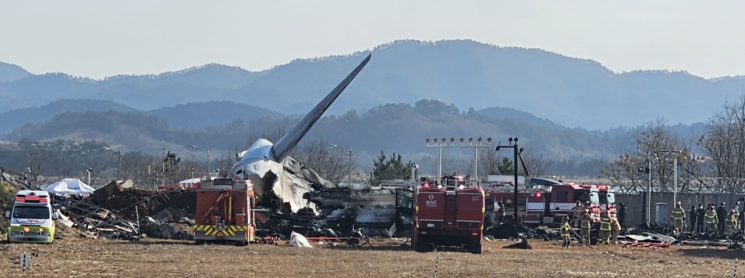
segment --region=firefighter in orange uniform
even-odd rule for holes
[[[581,201],[576,201],[576,203],[575,208],[574,206],[572,210],[573,214],[572,223],[571,227],[577,228],[579,224],[581,215],[584,210],[584,206],[582,205]]]
[[[560,229],[560,234],[563,240],[563,246],[566,250],[569,247],[570,243],[570,234],[573,228],[569,225],[568,221],[568,217],[565,216],[562,220],[562,225]]]
[[[603,243],[608,244],[611,231],[611,219],[608,215],[607,212],[602,212],[601,215],[600,231],[599,234],[598,244],[602,242]]]
[[[589,209],[586,208],[583,214],[580,219],[580,242],[584,243],[585,244],[590,244],[590,237],[591,221],[591,217],[589,213]]]

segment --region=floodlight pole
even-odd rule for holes
[[[514,212],[515,224],[517,224],[519,219],[518,208],[518,160],[522,151],[523,150],[517,146],[518,138],[516,137],[513,139],[511,136],[508,140],[510,145],[504,145],[498,144],[496,147],[496,151],[500,151],[501,148],[512,148],[514,156],[514,202],[513,207],[514,205]],[[523,162],[523,167],[526,173],[526,177],[528,175],[526,167]]]
[[[455,140],[454,138],[450,138],[450,143],[447,143],[446,138],[442,138],[440,142],[438,142],[440,139],[436,138],[433,139],[434,144],[430,144],[430,139],[428,138],[424,141],[426,141],[426,147],[429,148],[437,148],[438,150],[438,174],[437,178],[438,184],[441,184],[442,174],[441,162],[442,154],[442,148],[452,148]]]
[[[482,142],[482,137],[477,138],[477,142],[473,142],[473,138],[469,138],[467,145],[464,141],[464,138],[460,138],[461,148],[474,148],[473,171],[473,184],[477,184],[478,176],[478,148],[491,148],[491,138],[487,138],[486,143]]]

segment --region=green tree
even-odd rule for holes
[[[377,159],[373,161],[374,165],[374,169],[372,173],[370,173],[370,180],[372,185],[379,185],[383,180],[402,179],[410,175],[413,164],[410,160],[407,164],[402,162],[402,155],[394,153],[387,157],[381,149],[381,152]]]

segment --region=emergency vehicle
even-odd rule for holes
[[[247,180],[216,179],[209,181],[203,181],[198,185],[196,209],[196,215],[193,238],[198,245],[207,242],[234,242],[240,245],[245,245],[254,240],[255,227],[254,212],[254,191],[251,182]]]
[[[450,177],[444,179],[443,184],[431,185],[425,181],[417,190],[415,194],[415,215],[414,220],[415,224],[412,245],[415,250],[419,252],[430,251],[439,246],[449,246],[464,247],[472,253],[480,254],[482,249],[485,205],[484,191],[480,188],[468,187],[462,177]]]
[[[53,243],[55,231],[55,221],[58,217],[51,204],[52,200],[50,194],[45,191],[40,191],[22,190],[17,193],[12,211],[5,211],[5,217],[10,219],[10,225],[7,239],[9,243],[18,242],[49,243]]]
[[[590,206],[590,214],[593,224],[599,223],[601,212],[608,212],[611,217],[616,217],[615,195],[610,186],[606,185],[596,185],[566,183],[553,185],[538,185],[528,188],[524,187],[518,188],[518,200],[514,201],[514,186],[510,184],[492,184],[483,187],[486,193],[486,204],[487,210],[494,211],[496,218],[502,216],[505,222],[513,221],[515,209],[517,209],[521,222],[527,226],[534,227],[541,225],[556,227],[561,224],[561,220],[563,216],[573,217],[573,209],[579,200],[584,206],[589,200]]]

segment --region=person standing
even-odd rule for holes
[[[725,207],[725,202],[722,202],[716,211],[718,218],[718,230],[721,235],[725,232],[725,225],[727,213],[727,211]]]
[[[705,211],[703,206],[704,205],[700,204],[697,210],[698,219],[697,217],[697,233],[702,233],[705,231],[704,226]]]
[[[739,225],[737,225],[739,229],[742,229],[743,224],[742,226],[743,219],[741,218],[744,214],[742,213],[744,208],[741,206],[741,202],[739,199],[735,204],[735,212],[737,216],[738,221],[737,224]]]
[[[696,224],[698,220],[699,215],[698,217],[697,211],[695,206],[692,206],[690,211],[689,213],[690,229],[690,233],[693,233],[696,227]]]
[[[590,217],[589,209],[586,208],[583,213],[583,214],[580,219],[580,241],[585,244],[589,245],[590,243],[591,215]]]
[[[726,218],[726,234],[728,237],[733,234],[734,234],[738,227],[737,226],[737,222],[738,220],[735,213],[736,211],[735,209],[731,209],[729,213]]]
[[[626,221],[625,223],[626,217],[626,211],[625,204],[622,202],[621,201],[618,205],[617,210],[617,215],[620,226],[621,224],[622,230],[625,230],[626,228]]]
[[[572,210],[573,214],[571,226],[576,229],[579,225],[579,219],[581,215],[584,210],[584,208],[581,202],[581,201],[578,200]]]
[[[601,215],[600,230],[599,235],[598,244],[601,243],[608,244],[611,231],[611,219],[608,215],[607,212],[602,212]]]
[[[560,230],[560,234],[563,240],[563,248],[566,249],[569,247],[570,243],[570,233],[572,229],[568,222],[568,217],[564,217],[562,223],[561,229]]]
[[[709,208],[704,215],[707,229],[707,233],[712,233],[717,234],[718,230],[717,228],[718,220],[717,214],[715,210],[713,203]]]
[[[611,240],[613,244],[618,244],[617,238],[621,230],[621,226],[617,218],[611,218],[611,229],[612,231],[611,236]]]
[[[678,234],[682,232],[683,227],[685,219],[686,218],[685,211],[682,207],[682,205],[680,201],[678,201],[675,207],[672,212],[671,219],[673,219],[674,226],[675,230],[675,233]]]

